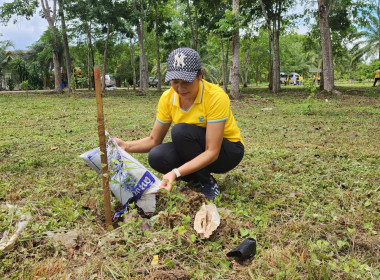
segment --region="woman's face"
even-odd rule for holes
[[[193,98],[195,99],[198,93],[199,87],[199,82],[201,78],[201,75],[195,78],[193,82],[188,82],[181,80],[171,80],[170,83],[173,89],[178,93],[181,98]]]

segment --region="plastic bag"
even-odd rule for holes
[[[119,217],[128,207],[129,203],[134,202],[146,213],[151,213],[155,211],[156,205],[156,199],[155,194],[159,189],[161,182],[158,178],[128,153],[119,147],[113,137],[106,133],[107,139],[108,139],[106,144],[107,152],[108,169],[110,174],[110,181],[109,186],[111,191],[123,205],[123,210],[115,214],[115,217]],[[100,148],[96,148],[84,153],[80,157],[86,161],[97,173],[101,175],[101,161]]]

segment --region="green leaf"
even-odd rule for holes
[[[365,207],[367,207],[371,205],[371,201],[369,200],[367,200],[364,204]]]
[[[347,245],[348,246],[349,245],[347,241],[338,240],[337,243],[337,244],[339,248],[340,249],[345,246]]]
[[[349,233],[352,233],[356,230],[348,227],[347,230]]]
[[[191,222],[191,217],[188,215],[184,216],[186,215],[183,215],[183,219],[186,224],[192,223]]]
[[[117,164],[121,163],[116,159],[111,159],[112,162],[116,164]]]
[[[164,264],[171,268],[172,267],[174,266],[174,262],[169,258],[167,258],[164,260]]]
[[[186,228],[184,226],[180,226],[178,229],[178,233],[181,235],[182,235],[187,232]]]
[[[223,269],[229,269],[231,264],[229,261],[225,260],[220,260],[220,267]]]
[[[196,235],[192,234],[191,237],[191,241],[194,242],[195,242],[197,238]]]
[[[179,231],[178,230],[180,226],[176,226],[173,228],[173,232]]]
[[[249,234],[249,230],[248,229],[244,229],[242,227],[239,231],[241,236],[244,237],[248,235]]]

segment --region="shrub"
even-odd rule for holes
[[[29,90],[33,89],[31,85],[29,84],[28,80],[23,81],[20,85],[20,89],[23,90]]]

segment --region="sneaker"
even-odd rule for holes
[[[202,187],[201,192],[205,195],[206,199],[210,200],[214,200],[216,196],[220,194],[220,190],[218,185],[216,181],[212,176],[210,180],[210,181],[206,183],[202,183]]]
[[[197,180],[194,179],[186,183],[183,187],[179,188],[179,191],[182,192],[189,189],[196,191],[200,191],[202,186],[200,182]]]

